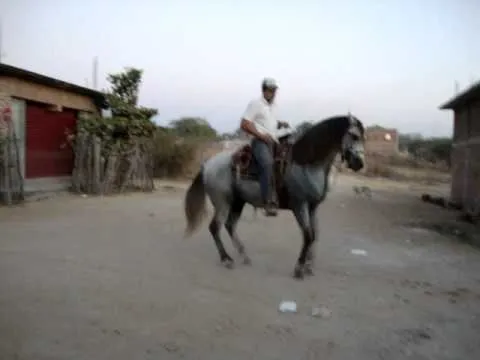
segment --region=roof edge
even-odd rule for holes
[[[107,104],[105,96],[103,92],[71,83],[27,70],[3,63],[0,63],[0,76],[8,76],[28,81],[58,89],[69,91],[78,94],[90,97],[94,99],[96,104],[101,108],[105,108]]]
[[[452,110],[465,103],[475,98],[480,98],[480,81],[475,83],[449,100],[443,104],[439,106],[439,110]]]

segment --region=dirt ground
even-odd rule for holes
[[[254,263],[249,267],[238,263],[232,271],[222,268],[206,226],[191,239],[183,239],[182,190],[169,185],[154,193],[102,198],[85,198],[65,195],[11,209],[0,209],[0,359],[74,359],[78,360],[187,359],[232,360],[237,359],[353,359],[358,360],[391,359],[480,359],[480,252],[472,246],[413,224],[430,221],[443,222],[453,217],[453,213],[418,201],[419,187],[368,181],[373,196],[356,195],[351,185],[364,185],[366,180],[341,177],[319,212],[321,236],[317,246],[316,275],[303,281],[293,280],[291,275],[301,244],[300,233],[291,213],[281,213],[277,219],[264,217],[259,211],[256,219],[250,206],[246,208],[238,230]],[[280,313],[277,308],[284,299],[297,302],[297,313]],[[224,231],[224,241],[231,255],[236,255],[229,239]],[[312,316],[312,308],[323,308],[319,316]]]

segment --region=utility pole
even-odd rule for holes
[[[93,60],[92,78],[92,83],[93,89],[97,89],[98,70],[98,58],[96,55]]]
[[[454,93],[456,96],[459,92],[459,82],[455,80],[454,85]]]
[[[2,62],[3,48],[3,40],[2,42],[3,38],[3,35],[2,22],[0,18],[0,63]]]

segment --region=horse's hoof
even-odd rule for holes
[[[234,267],[234,261],[231,259],[224,259],[223,261],[222,259],[222,264],[225,268],[229,269],[233,269]]]
[[[313,269],[310,267],[305,267],[304,272],[305,276],[313,276],[314,274]]]
[[[303,280],[305,275],[303,269],[301,267],[297,266],[294,270],[294,272],[293,277],[298,280]]]
[[[243,259],[243,264],[249,266],[253,263],[252,262],[251,260],[248,256],[244,256]]]

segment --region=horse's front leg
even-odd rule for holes
[[[245,204],[245,200],[238,198],[240,197],[235,197],[232,202],[229,212],[228,218],[226,222],[225,226],[237,251],[242,258],[244,264],[249,265],[252,263],[247,253],[244,245],[239,238],[236,229],[239,220],[243,209]]]
[[[315,274],[313,270],[315,261],[315,246],[318,234],[318,223],[316,215],[318,204],[314,204],[309,206],[309,222],[311,234],[312,242],[309,249],[307,253],[306,262],[304,268],[305,275],[311,276]]]
[[[293,210],[296,219],[301,229],[303,237],[303,245],[296,265],[294,271],[294,277],[298,279],[303,279],[305,274],[305,266],[308,254],[309,254],[310,248],[313,241],[312,233],[310,225],[310,218],[307,204],[306,202],[294,207]]]

